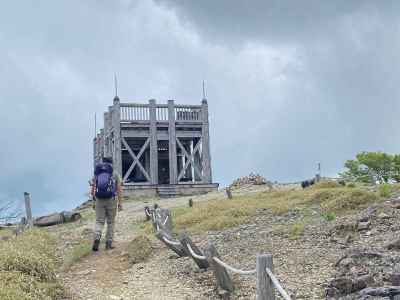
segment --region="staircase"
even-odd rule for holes
[[[166,185],[164,186],[159,186],[157,187],[157,191],[158,195],[162,198],[168,198],[175,197],[180,195],[179,188],[178,186],[170,185],[172,186]]]

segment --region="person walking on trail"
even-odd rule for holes
[[[115,226],[115,221],[117,210],[122,210],[122,205],[121,203],[122,197],[121,178],[113,169],[111,158],[106,157],[101,160],[103,161],[95,166],[93,183],[91,192],[94,202],[96,218],[93,247],[92,248],[93,251],[98,251],[104,225],[107,221],[106,239],[105,248],[107,250],[115,248],[112,245]]]

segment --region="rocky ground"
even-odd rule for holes
[[[274,260],[274,271],[284,287],[294,299],[391,299],[390,293],[396,293],[396,286],[400,285],[400,272],[395,271],[400,262],[400,203],[396,196],[387,201],[370,207],[362,211],[328,221],[323,218],[317,208],[309,208],[306,216],[295,209],[284,215],[275,216],[267,210],[259,211],[252,222],[228,230],[208,232],[191,237],[201,249],[210,241],[214,243],[224,261],[237,268],[246,269],[254,269],[256,253],[272,253]],[[125,245],[136,235],[138,226],[144,221],[143,207],[152,203],[133,201],[125,204],[125,209],[118,215],[116,238],[116,249],[109,252],[101,251],[97,254],[92,254],[75,264],[61,276],[72,294],[71,299],[219,299],[218,292],[215,287],[215,280],[211,271],[201,272],[189,258],[178,258],[160,242],[156,239],[152,240],[153,253],[147,261],[133,265],[128,262]],[[78,237],[86,234],[89,240],[93,221],[84,217],[78,224],[57,225],[53,230],[59,231],[65,242],[63,249],[73,246]],[[233,275],[235,291],[231,299],[255,299],[255,276],[245,276]],[[189,197],[157,201],[163,207],[173,207],[187,205]],[[270,188],[266,186],[246,186],[232,192],[236,194],[254,192]],[[224,191],[192,199],[199,201],[220,197]]]

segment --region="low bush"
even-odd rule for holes
[[[129,243],[128,248],[128,255],[130,263],[134,264],[137,263],[144,261],[150,256],[152,252],[152,248],[151,241],[147,237],[143,235],[138,235],[140,236],[137,236]]]
[[[336,218],[336,214],[333,212],[326,212],[322,214],[322,217],[327,221],[334,221]]]
[[[382,184],[378,186],[380,187],[379,188],[378,191],[380,196],[385,198],[389,198],[391,195],[391,186],[388,184]]]
[[[58,281],[55,274],[58,263],[55,252],[55,241],[50,235],[42,231],[36,230],[30,230],[19,236],[4,242],[0,243],[0,299],[9,300],[20,299],[24,300],[49,299],[60,299],[65,294],[62,286]]]

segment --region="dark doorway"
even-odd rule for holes
[[[159,184],[168,184],[170,183],[169,170],[169,156],[168,145],[168,141],[158,141],[158,180]]]

